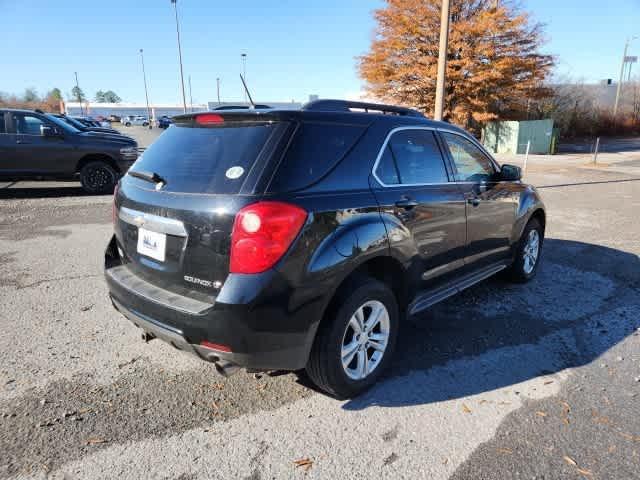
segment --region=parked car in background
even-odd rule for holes
[[[143,116],[129,116],[124,118],[126,119],[123,121],[124,125],[128,127],[131,126],[145,126],[145,127],[149,125],[149,121],[147,117]]]
[[[0,176],[13,179],[68,178],[78,177],[85,191],[92,193],[111,193],[119,178],[124,174],[138,157],[138,146],[136,141],[128,137],[81,130],[60,118],[37,111],[0,108]]]
[[[121,118],[120,116],[113,114],[112,114],[108,116],[108,120],[111,122],[120,122]]]
[[[119,131],[112,128],[106,128],[99,126],[87,126],[88,124],[93,125],[91,122],[83,122],[74,117],[70,117],[66,115],[62,114],[49,114],[59,119],[82,131],[88,131],[104,133],[118,135],[122,135]]]
[[[429,120],[415,110],[384,105],[320,99],[296,111],[218,111],[175,116],[173,126],[160,136],[122,179],[114,199],[115,232],[105,254],[105,274],[114,307],[140,328],[146,340],[156,337],[213,363],[223,375],[242,367],[252,370],[306,370],[309,378],[323,391],[340,398],[355,396],[375,382],[391,362],[402,316],[415,314],[501,271],[515,282],[531,281],[539,265],[546,223],[545,208],[535,188],[522,182],[519,167],[498,164],[470,134],[448,123]]]
[[[162,115],[157,121],[157,127],[160,128],[165,129],[167,128],[173,123],[171,118],[166,115]]]

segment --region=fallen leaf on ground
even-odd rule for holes
[[[577,466],[577,462],[570,457],[565,455],[563,458],[567,463],[573,466]]]
[[[499,448],[496,450],[500,453],[507,454],[511,454],[514,452],[511,449],[507,448]]]
[[[471,409],[464,403],[462,405],[462,410],[466,413],[471,413]]]
[[[313,466],[313,462],[311,459],[307,458],[302,458],[304,459],[300,459],[293,462],[296,466],[296,468],[302,468],[306,471],[307,471]]]
[[[219,408],[218,404],[214,401],[212,402],[212,406],[216,411],[220,409]]]
[[[591,476],[592,474],[592,472],[586,469],[577,468],[576,470],[583,475],[587,476]]]
[[[570,423],[569,419],[568,418],[564,418],[562,419],[564,424],[567,425],[571,424]]]
[[[88,444],[86,445],[92,445],[101,444],[109,442],[109,440],[100,438],[94,438],[96,437],[92,438],[89,438],[86,443]]]
[[[544,382],[544,385],[548,385],[553,383],[554,382],[553,380],[549,380],[549,381]]]
[[[565,413],[569,413],[571,411],[571,407],[570,406],[567,402],[563,401],[561,402],[559,402],[563,405]]]
[[[538,411],[537,410],[536,415],[543,417],[546,417],[547,415],[548,414],[542,411]]]

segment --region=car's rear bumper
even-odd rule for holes
[[[182,350],[195,354],[208,361],[226,362],[251,370],[297,370],[305,367],[318,322],[322,314],[324,299],[318,298],[292,309],[287,287],[276,272],[268,272],[250,279],[230,278],[209,306],[202,302],[154,287],[150,289],[145,287],[145,280],[138,278],[119,278],[111,274],[110,269],[118,268],[107,261],[105,273],[110,297],[116,309],[145,332],[165,341]],[[223,346],[224,349],[205,348],[200,344],[204,341]],[[251,294],[235,294],[242,284]],[[222,291],[228,284],[233,293]],[[234,304],[222,300],[237,300]]]

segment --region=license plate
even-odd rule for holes
[[[150,231],[139,227],[138,234],[137,252],[141,254],[155,259],[164,263],[165,258],[166,242],[166,234]]]

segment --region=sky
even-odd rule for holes
[[[216,77],[221,78],[221,101],[238,101],[244,97],[238,74],[242,71],[241,53],[247,53],[246,72],[249,86],[255,101],[306,101],[311,93],[324,98],[354,98],[364,88],[357,74],[356,58],[367,51],[375,28],[372,12],[384,4],[383,0],[245,0],[232,2],[224,0],[178,0],[185,81],[189,103],[188,75],[191,76],[193,104],[216,100]],[[139,49],[143,48],[151,103],[181,104],[174,11],[170,0],[60,0],[0,0],[0,31],[4,43],[0,63],[0,92],[22,93],[26,87],[34,87],[41,93],[58,86],[66,97],[74,85],[74,72],[78,72],[81,87],[90,98],[99,90],[113,90],[126,102],[145,102]],[[546,42],[543,51],[557,56],[556,77],[580,79],[589,82],[618,77],[626,37],[640,34],[640,0],[520,0],[522,7],[531,13],[532,19],[546,24]],[[629,54],[640,55],[639,39],[631,44]]]

